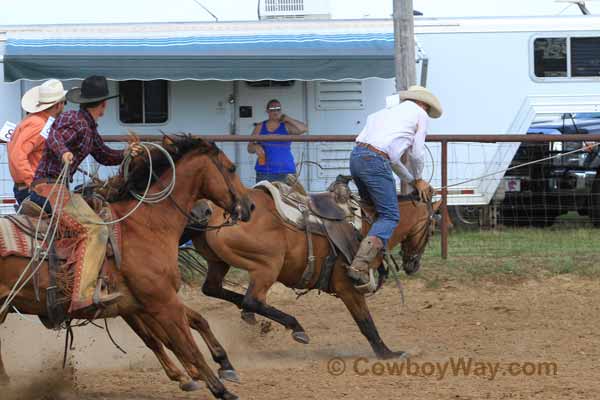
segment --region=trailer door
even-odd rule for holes
[[[255,125],[267,119],[266,105],[272,98],[280,101],[282,105],[282,112],[295,119],[306,122],[306,113],[304,89],[304,83],[299,81],[257,81],[253,82],[239,81],[238,84],[236,134],[243,135],[251,135]],[[238,143],[239,156],[238,160],[240,176],[245,185],[252,186],[255,182],[255,169],[256,155],[247,153],[247,142]],[[297,164],[303,159],[308,159],[307,147],[305,143],[292,143],[292,151]],[[304,169],[300,180],[307,185]]]

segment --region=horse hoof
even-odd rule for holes
[[[409,353],[403,351],[399,351],[395,352],[391,351],[390,352],[379,355],[378,356],[379,359],[385,359],[383,360],[392,359],[396,359],[401,360],[410,358],[409,357]]]
[[[179,387],[182,391],[189,392],[200,390],[203,386],[198,382],[193,380],[185,383],[180,383]]]
[[[239,400],[239,397],[236,395],[228,391],[225,391],[223,395],[219,398],[226,400]]]
[[[309,344],[310,341],[309,338],[306,333],[302,331],[297,331],[299,332],[293,332],[292,335],[293,339],[298,342],[304,344]]]
[[[225,370],[221,369],[218,371],[219,377],[223,380],[224,380],[239,384],[240,383],[240,379],[236,371],[231,369],[229,370]]]
[[[242,311],[241,314],[241,318],[242,320],[250,325],[256,325],[257,323],[257,321],[254,313],[252,312]]]

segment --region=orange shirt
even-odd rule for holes
[[[20,184],[25,183],[28,187],[32,183],[36,169],[42,157],[45,141],[44,137],[40,134],[51,114],[46,111],[31,114],[22,120],[16,128],[8,145],[8,157],[10,173],[14,181]]]

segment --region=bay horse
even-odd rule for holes
[[[124,295],[120,301],[97,314],[90,311],[73,313],[70,318],[83,319],[121,317],[157,356],[169,378],[178,382],[183,390],[197,389],[196,381],[203,380],[215,398],[233,400],[238,396],[228,391],[206,363],[190,331],[190,325],[201,331],[211,350],[214,360],[222,366],[220,372],[235,372],[224,351],[211,333],[207,323],[202,317],[185,306],[177,295],[181,282],[178,266],[178,242],[190,217],[190,212],[196,201],[202,198],[209,198],[235,219],[249,221],[253,206],[235,171],[235,165],[214,144],[187,136],[180,136],[164,141],[175,163],[175,185],[168,199],[152,204],[145,203],[120,224],[123,239],[121,268],[117,268],[113,259],[109,260],[108,271],[110,284]],[[36,294],[31,282],[20,291],[11,303],[20,313],[47,317],[45,292],[49,281],[48,268],[46,264],[39,271],[40,301],[36,301]],[[134,168],[132,174],[121,187],[120,194],[111,206],[115,219],[125,215],[135,206],[136,202],[129,193],[130,189],[138,192],[146,185],[150,171],[146,168]],[[0,259],[0,301],[4,301],[28,262],[28,258],[9,256]],[[155,193],[166,187],[171,178],[170,167],[164,156],[158,160],[152,155],[155,179],[150,188],[150,193]],[[180,361],[191,381],[172,364],[164,351],[163,345],[170,349]],[[0,359],[0,380],[7,381],[8,377]],[[7,312],[0,317],[2,323]]]
[[[207,275],[201,291],[208,296],[222,299],[234,304],[242,310],[242,318],[251,323],[255,313],[272,320],[291,330],[293,339],[306,345],[309,341],[308,335],[295,317],[267,304],[267,293],[276,281],[292,289],[300,282],[307,265],[308,243],[306,233],[287,223],[279,216],[272,197],[261,189],[249,189],[248,196],[256,206],[251,221],[225,229],[202,232],[185,231],[191,237],[195,247],[207,261]],[[441,202],[435,204],[420,202],[414,198],[399,198],[401,220],[388,244],[390,250],[399,244],[403,245],[403,269],[410,274],[418,270],[421,256],[432,231],[433,214],[437,211]],[[338,257],[332,273],[328,292],[340,298],[353,317],[361,332],[367,338],[377,358],[386,359],[405,356],[404,351],[391,351],[379,335],[366,303],[365,296],[356,289],[346,272],[346,268]],[[313,253],[316,258],[315,271],[307,287],[314,288],[330,250],[330,243],[325,236],[313,235]],[[249,272],[249,287],[244,295],[222,287],[224,279],[231,265]],[[374,215],[373,208],[363,207],[362,235],[367,233]],[[209,225],[218,225],[224,222],[223,209],[216,207],[209,221]]]

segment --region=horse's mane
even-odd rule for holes
[[[133,198],[130,192],[143,193],[147,185],[150,172],[150,164],[148,158],[148,154],[145,150],[142,155],[136,157],[130,162],[129,167],[128,176],[124,176],[125,172],[122,167],[118,174],[108,179],[105,190],[101,189],[98,191],[110,202],[114,202]],[[196,149],[203,154],[217,154],[219,151],[218,147],[213,143],[200,138],[195,138],[188,134],[180,134],[172,136],[165,136],[166,139],[162,145],[168,152],[175,163],[179,160],[186,154]],[[152,184],[163,174],[170,169],[171,165],[164,153],[153,147],[149,149],[152,161]]]

